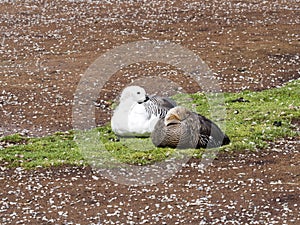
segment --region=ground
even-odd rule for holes
[[[236,92],[247,89],[257,91],[282,85],[286,81],[299,78],[299,49],[300,45],[299,28],[299,5],[296,0],[286,1],[259,1],[212,0],[208,1],[59,1],[19,1],[4,1],[0,3],[1,17],[0,109],[0,135],[4,135],[19,132],[29,136],[40,136],[72,129],[72,106],[77,85],[90,65],[104,53],[115,47],[134,41],[147,40],[171,41],[192,51],[201,57],[214,73],[215,80],[223,91]],[[26,171],[1,167],[1,189],[0,211],[2,224],[143,224],[239,224],[299,224],[299,144],[299,138],[287,139],[272,142],[269,148],[255,152],[223,153],[202,173],[197,170],[198,161],[194,159],[176,175],[163,183],[143,187],[125,186],[111,182],[96,174],[88,167],[82,168],[66,167]],[[119,71],[107,82],[96,100],[102,103],[103,107],[96,110],[97,118],[96,123],[100,125],[109,121],[111,113],[109,106],[118,96],[123,87],[133,80],[147,78],[146,90],[150,93],[172,94],[182,90],[193,93],[202,90],[193,81],[168,65],[152,62],[146,62],[129,66]],[[148,81],[153,77],[168,78],[178,86],[167,89],[160,83]]]

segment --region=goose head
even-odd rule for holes
[[[166,116],[165,117],[164,122],[165,126],[167,126],[173,124],[179,124],[183,121],[190,115],[190,111],[184,107],[178,106],[169,110]]]
[[[145,90],[141,87],[137,86],[127,86],[122,92],[120,100],[122,103],[122,101],[124,102],[129,100],[135,102],[139,103],[140,104],[148,100],[149,100],[149,98],[146,94]]]

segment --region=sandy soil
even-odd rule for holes
[[[275,87],[300,76],[299,70],[300,44],[299,5],[296,0],[286,1],[262,1],[258,0],[244,1],[228,0],[190,1],[97,1],[1,1],[0,6],[1,13],[0,62],[0,135],[19,132],[32,136],[41,136],[60,130],[72,129],[72,110],[74,94],[78,83],[90,65],[100,56],[114,47],[130,42],[144,40],[167,40],[180,45],[198,54],[214,72],[215,78],[223,91],[237,92],[245,89],[258,90]],[[4,167],[0,167],[0,220],[1,224],[272,224],[300,224],[299,209],[299,138],[278,141],[260,152],[222,153],[203,174],[197,170],[198,160],[193,160],[171,179],[154,186],[130,187],[111,182],[94,173],[90,168],[78,168],[68,167],[25,171],[19,168],[11,170]],[[167,89],[155,82],[144,87],[150,93],[169,94],[182,90],[193,93],[202,89],[175,69],[167,65],[146,62],[127,67],[117,73],[108,81],[96,100],[101,101],[104,107],[97,110],[97,124],[101,125],[110,120],[111,111],[109,107],[110,101],[116,99],[124,86],[137,79],[156,77],[167,77],[182,88],[174,90]]]

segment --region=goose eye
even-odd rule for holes
[[[140,92],[137,92],[137,94],[140,94]]]

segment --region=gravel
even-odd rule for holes
[[[299,224],[300,218],[299,210],[300,190],[299,158],[300,154],[300,138],[296,139],[284,139],[271,143],[271,147],[265,150],[254,152],[232,153],[221,153],[215,161],[204,171],[200,169],[199,160],[193,159],[186,164],[178,173],[163,183],[145,186],[128,186],[112,182],[104,178],[89,167],[74,167],[66,166],[58,168],[40,169],[28,171],[21,168],[9,169],[3,164],[0,168],[0,204],[1,224],[159,224]]]
[[[198,54],[214,72],[215,80],[223,91],[260,90],[277,86],[289,80],[299,78],[299,5],[296,0],[286,1],[279,0],[271,1],[256,0],[250,1],[217,0],[203,1],[72,1],[64,0],[59,2],[51,1],[1,1],[0,35],[0,110],[1,121],[0,128],[0,135],[23,132],[30,136],[40,136],[53,133],[58,130],[64,131],[72,129],[72,110],[74,94],[79,80],[91,64],[100,56],[114,47],[131,42],[143,40],[166,40],[180,45]],[[98,102],[104,102],[105,107],[97,110],[97,124],[101,125],[110,120],[111,111],[108,103],[116,99],[125,85],[133,81],[148,79],[147,92],[168,95],[180,92],[198,92],[199,88],[194,81],[185,77],[175,68],[158,63],[140,63],[131,65],[116,73],[99,94]],[[162,83],[156,80],[151,83],[152,78],[170,78]],[[176,85],[166,86],[172,80]]]
[[[297,0],[285,1],[281,0],[269,1],[258,0],[248,1],[221,0],[185,1],[50,1],[1,1],[0,35],[0,136],[17,132],[30,136],[39,136],[72,129],[71,118],[74,92],[81,77],[94,60],[110,49],[128,42],[151,39],[166,40],[179,44],[197,53],[211,68],[223,91],[235,92],[243,90],[261,90],[278,86],[289,80],[299,78],[299,5]],[[193,159],[172,178],[156,185],[148,186],[125,186],[105,179],[89,167],[74,167],[68,166],[27,171],[21,168],[9,169],[6,164],[0,165],[0,224],[7,224],[275,224],[300,224],[299,204],[300,200],[299,169],[299,138],[291,139],[287,138],[271,143],[270,148],[255,152],[223,153],[203,172],[198,160]],[[190,80],[182,77],[176,68],[155,63],[144,63],[130,66],[115,74],[99,94],[99,101],[107,104],[116,98],[125,85],[139,78],[168,77],[177,84],[176,91],[196,92],[200,89]],[[98,110],[97,124],[101,125],[110,120],[111,110],[107,107]],[[163,92],[162,86],[154,82],[146,92],[163,95],[173,91]]]

